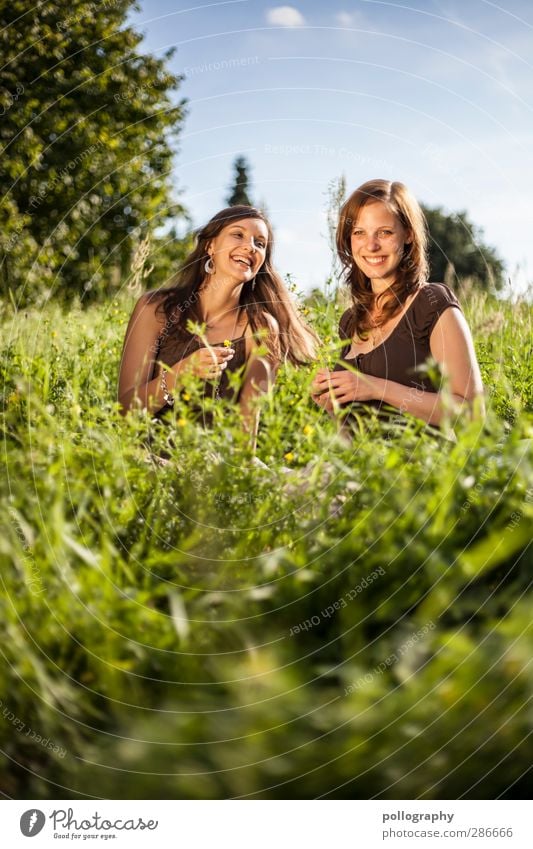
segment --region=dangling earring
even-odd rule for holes
[[[215,273],[215,266],[213,261],[212,256],[208,255],[208,257],[204,265],[204,269],[206,273],[207,274],[211,275]]]

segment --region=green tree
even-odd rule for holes
[[[435,281],[446,281],[453,287],[462,278],[470,278],[480,287],[486,290],[499,289],[504,285],[504,264],[494,249],[483,242],[483,230],[472,223],[468,218],[466,210],[448,216],[442,208],[433,208],[423,207],[428,223],[430,238],[430,280]]]
[[[160,60],[137,50],[143,37],[125,23],[128,12],[139,8],[134,0],[56,0],[29,8],[25,0],[0,0],[0,40],[4,64],[0,76],[0,290],[24,301],[51,292],[86,295],[108,294],[118,287],[128,267],[134,244],[145,229],[153,230],[185,213],[177,201],[170,176],[173,153],[172,141],[179,133],[184,117],[184,102],[170,96],[178,89],[182,78],[168,72],[166,65],[173,51],[169,49]]]
[[[242,204],[247,205],[253,205],[249,197],[248,191],[249,187],[249,178],[248,174],[250,166],[247,160],[244,156],[238,156],[235,160],[233,165],[234,169],[233,186],[227,198],[227,202],[229,206],[233,206]]]

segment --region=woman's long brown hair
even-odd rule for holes
[[[259,337],[261,331],[266,331],[266,344],[271,355],[277,360],[287,360],[295,365],[307,362],[315,358],[316,334],[300,318],[284,283],[272,265],[273,235],[270,223],[262,211],[250,206],[239,205],[223,209],[213,216],[207,224],[196,233],[197,243],[168,288],[153,293],[153,297],[162,297],[157,309],[162,309],[173,333],[186,339],[191,338],[186,328],[188,319],[201,323],[205,320],[201,314],[199,297],[202,286],[206,279],[205,263],[208,258],[207,246],[226,227],[244,219],[259,219],[265,223],[268,233],[265,261],[253,280],[244,285],[241,293],[240,308],[245,310],[253,333]],[[279,328],[279,334],[273,331],[273,323],[269,318],[274,318]]]
[[[364,183],[354,191],[341,208],[337,233],[337,251],[344,270],[344,281],[349,286],[352,298],[352,309],[345,326],[346,333],[351,338],[355,334],[360,338],[366,338],[371,327],[375,326],[370,317],[373,309],[383,300],[381,324],[385,323],[401,310],[407,298],[427,282],[429,270],[427,255],[427,224],[420,205],[404,184],[380,179],[375,179]],[[403,227],[410,232],[411,241],[404,246],[395,281],[382,295],[374,296],[370,280],[358,267],[353,258],[351,246],[351,236],[362,208],[367,204],[377,201],[384,202],[398,218]]]

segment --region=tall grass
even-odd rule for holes
[[[390,440],[373,424],[349,445],[338,436],[336,425],[308,400],[312,369],[285,369],[263,407],[258,453],[269,468],[256,468],[233,409],[217,405],[211,430],[194,424],[195,387],[177,404],[172,428],[158,428],[141,412],[124,419],[118,413],[115,388],[123,334],[132,304],[125,297],[100,308],[63,310],[57,305],[14,315],[7,305],[2,318],[2,428],[5,468],[1,522],[3,663],[0,673],[1,790],[16,798],[92,797],[165,798],[290,797],[469,798],[525,795],[531,713],[530,537],[533,508],[531,432],[533,396],[531,306],[470,292],[466,305],[489,397],[488,421],[458,425],[455,440],[429,435],[414,422]],[[332,361],[341,305],[316,296],[305,309],[326,342],[322,359]],[[152,459],[163,450],[172,458],[165,466]]]

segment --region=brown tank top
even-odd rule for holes
[[[171,332],[171,325],[167,322],[158,339],[158,345],[152,377],[158,376],[161,370],[159,363],[171,366],[187,357],[204,346],[203,342],[196,336],[189,334],[187,339],[179,338]],[[246,364],[246,335],[247,323],[243,335],[230,341],[235,353],[218,381],[205,381],[204,388],[204,397],[222,398],[237,402],[240,394],[240,387],[237,391],[230,385],[229,374],[239,371]],[[162,418],[170,409],[170,405],[166,405],[155,414],[155,418]]]
[[[436,283],[428,283],[421,287],[398,323],[386,339],[372,350],[352,357],[348,357],[352,341],[349,337],[346,328],[352,309],[347,310],[341,317],[339,325],[339,335],[348,342],[342,350],[340,361],[335,365],[334,370],[346,369],[345,363],[349,363],[357,368],[362,373],[400,383],[407,386],[435,392],[438,388],[424,371],[423,366],[431,355],[430,344],[431,333],[438,319],[446,309],[452,307],[461,310],[461,306],[453,292],[446,284]],[[384,405],[378,400],[365,402],[348,402],[342,406],[350,408],[355,412],[363,413],[371,408],[382,411]]]

